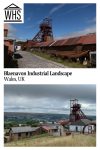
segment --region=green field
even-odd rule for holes
[[[93,135],[88,135],[78,134],[76,135],[71,135],[63,137],[56,137],[45,135],[40,135],[25,139],[23,139],[16,141],[10,142],[5,144],[6,147],[18,147],[16,146],[20,147],[18,146],[23,147],[43,147],[41,146],[48,147],[66,147],[64,146],[69,147],[95,147],[96,145],[96,137],[93,133]]]

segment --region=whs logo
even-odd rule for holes
[[[4,22],[11,22],[9,23],[14,22],[22,22],[22,9],[16,5],[12,3],[12,4],[8,6],[5,8],[4,7],[5,17]]]

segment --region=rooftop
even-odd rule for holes
[[[91,120],[87,119],[82,119],[71,123],[71,125],[78,125],[83,126],[88,125],[92,123]]]
[[[84,44],[82,45],[89,44],[96,44],[96,33],[92,33],[90,34],[84,35],[82,36],[74,37],[63,39],[58,40],[54,41],[42,42],[33,43],[33,46],[36,47],[40,47],[51,46],[55,46],[53,47],[58,46],[64,46],[73,45]],[[31,45],[31,43],[33,42],[29,41]]]
[[[18,133],[31,132],[35,131],[40,128],[38,127],[24,126],[26,127],[12,127],[10,130],[14,133]]]
[[[41,126],[43,127],[42,128],[48,131],[49,130],[58,129],[58,126],[60,126],[60,124],[45,124]]]
[[[58,46],[71,45],[84,44],[95,44],[96,42],[96,33],[93,33],[91,34],[84,35],[82,36],[69,38],[58,40],[52,45],[54,46]]]

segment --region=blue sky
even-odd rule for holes
[[[11,30],[13,31],[14,37],[15,35],[17,39],[25,40],[27,39],[31,39],[36,35],[39,30],[39,25],[42,20],[46,17],[50,17],[52,19],[52,23],[54,38],[56,39],[68,37],[73,36],[78,36],[80,35],[89,33],[97,31],[96,30],[96,4],[88,4],[82,3],[84,4],[25,4],[24,7],[24,23],[22,24],[13,24],[9,25]]]

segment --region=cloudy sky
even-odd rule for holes
[[[4,88],[4,111],[7,112],[27,112],[46,113],[69,114],[69,111],[70,99],[78,99],[80,104],[81,104],[83,112],[87,115],[95,115],[96,113],[96,86],[91,84],[92,85],[5,85]]]
[[[75,4],[54,4],[50,3],[52,4],[25,4],[24,7],[24,23],[22,24],[10,24],[9,27],[11,33],[10,34],[15,36],[18,39],[26,40],[27,39],[31,39],[37,34],[39,30],[39,26],[42,21],[45,17],[49,17],[52,19],[52,23],[54,36],[55,39],[62,38],[64,38],[72,36],[77,36],[90,33],[96,32],[96,4],[91,3]]]

